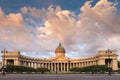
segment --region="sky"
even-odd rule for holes
[[[49,58],[55,56],[55,50],[59,43],[60,42],[65,49],[66,51],[66,55],[67,57],[76,58],[83,58],[93,56],[97,54],[99,50],[105,50],[109,49],[112,50],[116,50],[118,55],[120,55],[120,24],[120,0],[0,0],[0,50],[1,52],[4,48],[8,51],[20,51],[23,55],[40,58]],[[118,56],[119,61],[120,60],[120,56]],[[1,53],[0,53],[1,56],[3,54]]]

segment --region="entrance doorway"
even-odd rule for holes
[[[8,60],[7,61],[7,65],[14,65],[14,60],[10,59]]]
[[[105,59],[105,63],[108,67],[112,67],[112,59]]]

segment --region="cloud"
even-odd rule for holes
[[[23,7],[22,9],[21,7],[21,12],[25,14],[28,12],[28,8],[27,7]]]
[[[19,14],[10,13],[9,15],[5,15],[1,8],[0,9],[0,27],[7,27],[5,26],[9,27],[13,26],[14,27],[15,26],[18,27],[22,26],[24,24],[23,20],[22,15],[18,13]],[[12,25],[14,24],[14,26]]]
[[[119,27],[120,19],[120,15],[117,14],[118,11],[116,5],[118,4],[107,0],[100,0],[93,6],[91,6],[91,1],[86,1],[84,5],[80,8],[80,13],[76,15],[75,12],[74,12],[67,10],[62,10],[60,6],[53,7],[52,5],[47,8],[49,9],[40,9],[28,7],[25,7],[21,8],[21,12],[16,14],[15,13],[11,13],[7,15],[5,15],[1,8],[0,11],[0,20],[2,21],[0,27],[1,34],[0,35],[0,44],[1,48],[6,47],[6,46],[1,46],[7,44],[7,49],[9,47],[15,49],[23,49],[27,52],[28,50],[28,53],[23,53],[26,55],[37,55],[35,54],[42,56],[53,56],[54,52],[55,49],[59,42],[61,42],[65,48],[67,53],[66,54],[70,57],[84,57],[93,55],[97,54],[98,50],[111,48],[109,49],[118,49],[120,46],[118,45],[120,40],[120,31]],[[8,27],[11,26],[10,28]]]
[[[81,28],[82,34],[83,32],[85,36],[83,36],[80,38],[85,40],[82,40],[82,43],[86,44],[87,46],[85,50],[86,50],[85,53],[87,50],[87,55],[90,51],[92,55],[93,52],[94,54],[96,50],[105,49],[109,48],[114,49],[118,47],[113,46],[111,46],[115,44],[110,45],[108,45],[112,43],[109,42],[109,39],[115,35],[119,34],[119,29],[118,31],[119,27],[120,17],[117,13],[116,3],[110,2],[106,0],[101,0],[97,2],[96,5],[92,7],[91,4],[90,6],[91,1],[86,2],[80,9],[82,13],[80,14],[79,15],[79,19],[80,25],[83,27]],[[109,44],[106,45],[105,43],[107,42]],[[114,42],[115,41],[111,42],[114,43]],[[93,42],[94,40],[94,44]]]
[[[17,14],[13,13],[11,13],[7,15],[6,16],[2,10],[1,8],[0,10],[0,14],[1,12],[0,17],[0,21],[1,19],[0,26],[0,33],[1,31],[0,38],[0,43],[1,41],[0,45],[1,45],[0,47],[3,48],[14,49],[25,48],[26,50],[27,46],[29,46],[33,40],[32,40],[34,36],[33,36],[32,32],[35,33],[33,28],[31,27],[27,27],[23,19],[23,18],[22,14],[18,13]],[[20,46],[17,46],[18,45]]]
[[[50,47],[46,45],[50,45],[51,44],[50,42],[52,41],[46,42],[47,41],[38,37],[36,28],[28,24],[31,22],[33,22],[34,23],[36,22],[30,18],[25,18],[22,13],[9,13],[7,16],[1,8],[0,11],[0,21],[1,19],[0,26],[0,30],[1,34],[0,35],[0,50],[3,50],[3,48],[7,48],[5,49],[13,51],[20,50],[22,52],[24,53],[22,54],[29,55],[33,55],[37,53],[39,54],[37,55],[44,55],[43,53],[50,55],[51,55],[51,53],[50,49],[52,46]],[[46,44],[44,47],[43,44],[46,43]],[[28,22],[25,21],[27,20]],[[31,21],[29,20],[31,19]],[[46,52],[47,50],[47,54]]]
[[[97,2],[96,5],[92,7],[90,3],[92,2],[90,1],[87,2],[80,8],[81,12],[80,14],[76,15],[74,13],[67,10],[62,10],[59,6],[55,9],[52,7],[51,6],[48,8],[49,12],[47,16],[46,22],[49,23],[49,26],[45,24],[44,27],[44,29],[47,31],[43,33],[45,33],[49,32],[51,36],[60,42],[62,42],[68,50],[69,51],[75,51],[81,55],[87,56],[88,54],[91,55],[96,54],[97,51],[101,49],[105,49],[109,48],[114,49],[117,47],[111,47],[111,45],[105,45],[105,43],[109,41],[109,38],[113,37],[112,35],[120,34],[119,33],[119,29],[115,29],[118,28],[119,28],[120,17],[119,16],[117,13],[116,3],[110,2],[106,0],[101,0]],[[82,48],[81,50],[82,45],[85,48]],[[78,19],[74,18],[77,16]],[[94,44],[93,42],[94,40]],[[79,46],[80,44],[81,46]],[[72,53],[71,55],[73,55]],[[114,41],[113,42],[114,44]]]

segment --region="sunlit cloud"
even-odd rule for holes
[[[55,49],[59,42],[61,42],[65,48],[66,50],[66,54],[70,57],[84,57],[93,55],[97,54],[98,50],[111,48],[109,49],[119,49],[120,33],[120,25],[119,27],[120,20],[120,16],[117,9],[116,5],[119,3],[115,2],[111,2],[107,0],[99,0],[93,7],[91,4],[92,1],[86,1],[86,3],[81,7],[80,8],[80,13],[78,14],[69,10],[64,10],[59,6],[54,7],[51,5],[46,9],[40,9],[32,7],[26,7],[26,6],[20,9],[20,12],[16,13],[10,13],[6,15],[2,9],[0,9],[0,32],[1,30],[0,39],[0,47],[1,49],[5,48],[15,50],[23,50],[24,54],[27,55],[34,55],[38,54],[40,57],[43,56],[50,57],[48,56],[53,56],[54,52]],[[33,24],[35,26],[33,26],[29,24]]]

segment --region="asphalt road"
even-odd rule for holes
[[[0,80],[120,80],[120,75],[118,74],[112,75],[110,76],[106,74],[105,75],[101,74],[92,74],[94,75],[88,74],[8,74],[5,76],[0,75]]]

